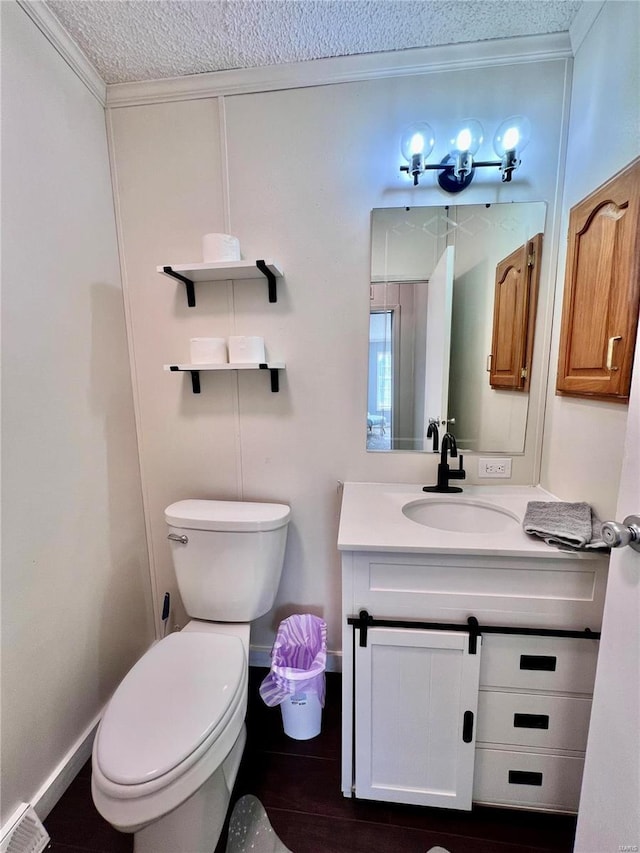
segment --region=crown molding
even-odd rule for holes
[[[104,108],[106,104],[107,92],[107,86],[83,52],[73,40],[49,8],[46,3],[41,0],[17,0],[18,5],[31,19],[55,49]]]
[[[213,72],[168,79],[107,85],[106,107],[112,108],[291,89],[392,77],[401,77],[475,68],[565,59],[573,57],[568,32],[497,40],[323,59],[254,68]]]
[[[573,55],[575,56],[602,9],[604,5],[604,0],[585,0],[581,5],[570,27],[569,33]]]

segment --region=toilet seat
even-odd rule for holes
[[[207,752],[207,760],[223,761],[229,749],[227,730],[231,720],[243,719],[246,700],[247,663],[243,643],[238,637],[221,634],[191,632],[171,634],[151,648],[128,673],[111,699],[100,724],[94,745],[94,769],[101,789],[112,797],[127,799],[146,795],[165,787],[184,774]]]

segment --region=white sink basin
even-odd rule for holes
[[[458,498],[453,499],[437,498],[430,498],[411,502],[404,505],[402,511],[405,516],[416,523],[435,529],[468,533],[498,533],[519,528],[520,520],[516,515],[501,507],[473,500]]]
[[[465,484],[463,493],[424,493],[420,483],[358,483],[348,482],[344,484],[337,547],[342,551],[395,553],[417,553],[528,557],[556,559],[572,558],[570,554],[549,547],[542,539],[525,534],[521,525],[529,501],[554,501],[555,497],[538,486],[486,485]]]

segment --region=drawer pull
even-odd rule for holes
[[[556,667],[557,659],[555,656],[533,655],[520,655],[520,669],[523,670],[556,672]]]
[[[464,743],[471,743],[473,739],[474,713],[468,710],[464,712],[463,721],[463,729],[462,738]]]
[[[516,728],[524,728],[545,730],[549,729],[549,715],[531,714],[515,713],[514,716],[513,726]]]
[[[508,774],[508,780],[509,784],[514,784],[535,786],[542,787],[543,779],[543,775],[541,772],[525,771],[510,770]]]

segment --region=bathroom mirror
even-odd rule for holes
[[[441,437],[448,427],[456,436],[460,448],[472,452],[524,453],[539,270],[546,211],[545,202],[373,209],[371,228],[371,275],[369,319],[368,403],[365,446],[371,451],[433,451],[433,442],[427,435],[430,420],[436,420]]]

